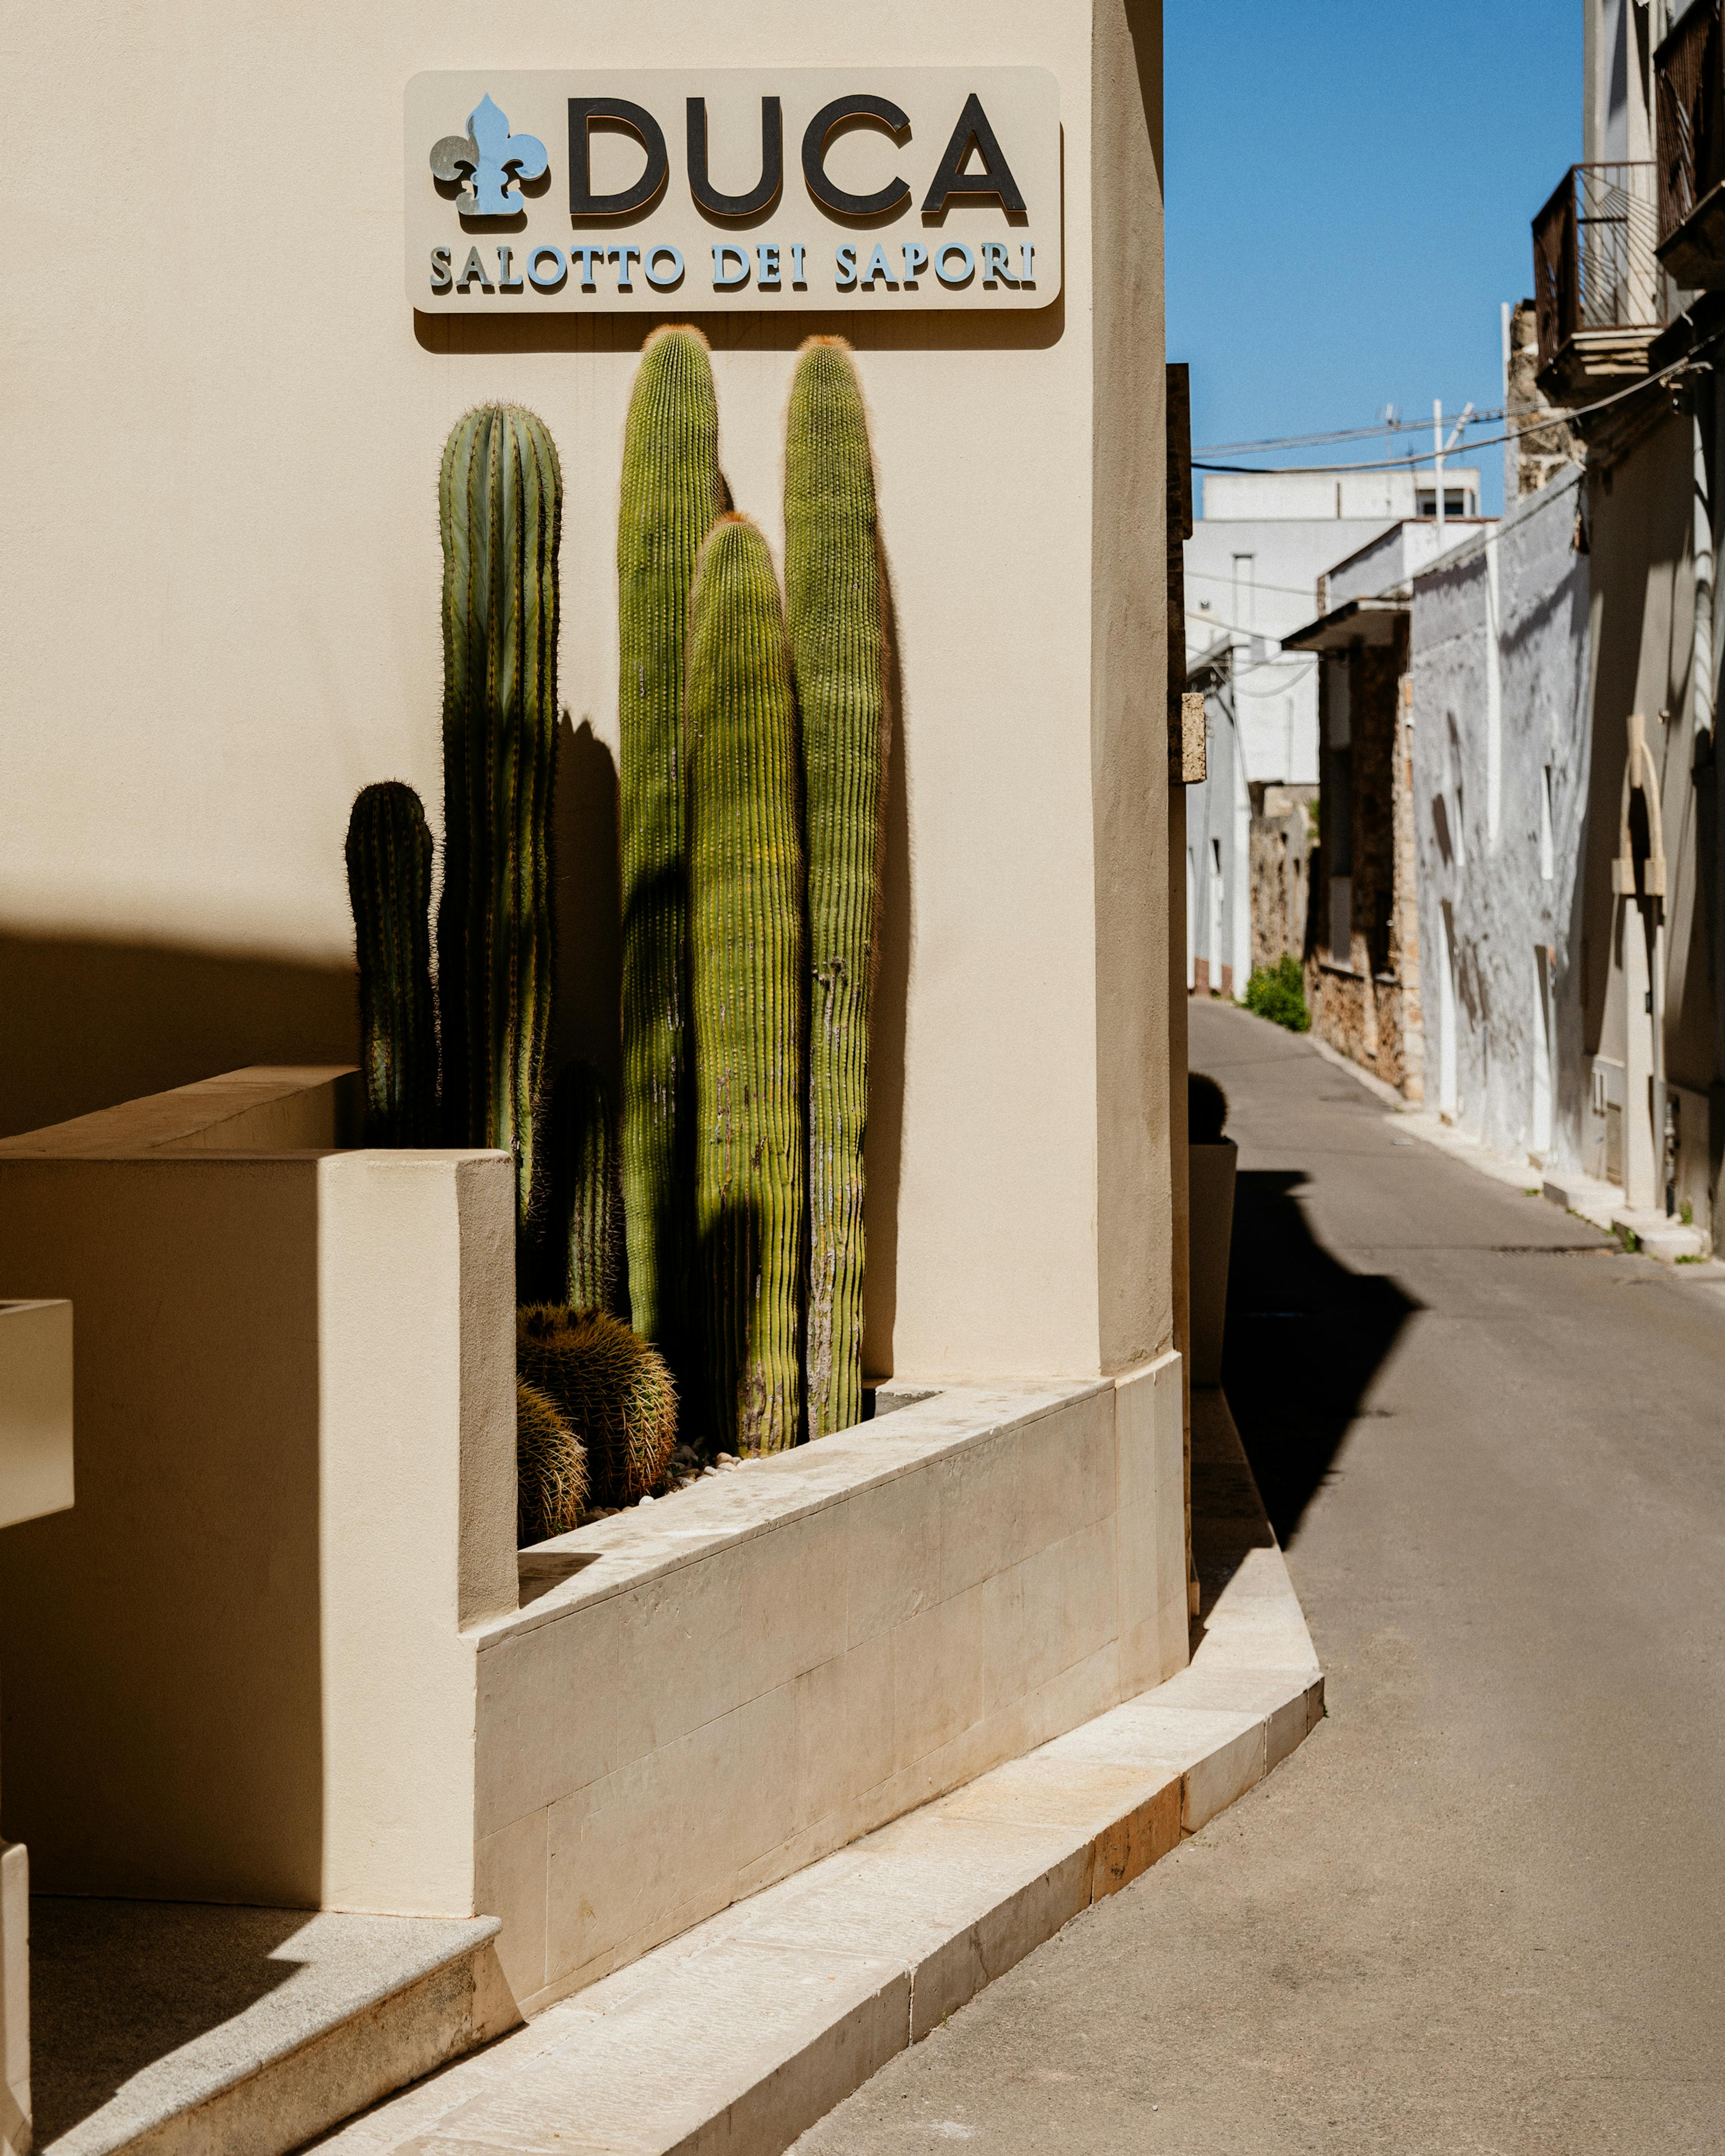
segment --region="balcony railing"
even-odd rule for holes
[[[1705,289],[1725,280],[1725,197],[1718,193],[1725,177],[1725,67],[1722,67],[1721,0],[1695,0],[1656,53],[1656,121],[1658,151],[1658,252],[1666,268],[1686,289]]]
[[[1584,331],[1655,327],[1668,318],[1670,287],[1655,250],[1656,237],[1656,164],[1646,162],[1574,166],[1534,221],[1535,287],[1540,368],[1548,366],[1565,344]]]

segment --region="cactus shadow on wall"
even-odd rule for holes
[[[558,981],[552,1061],[554,1070],[578,1057],[593,1065],[614,1100],[621,1086],[621,922],[619,861],[619,779],[614,756],[584,717],[578,726],[566,710],[560,717],[553,824]]]
[[[737,1444],[721,1404],[721,1388],[736,1382],[752,1360],[761,1261],[759,1220],[746,1198],[726,1199],[712,1224],[696,1237],[688,1310],[693,1347],[686,1375],[679,1374],[680,1419],[683,1440],[725,1450]]]
[[[663,1202],[652,1224],[650,1245],[655,1278],[666,1281],[683,1280],[688,1259],[690,1224],[687,1212],[693,1202],[687,1172],[686,1137],[678,1142],[685,1170],[661,1191]],[[681,869],[675,866],[642,877],[633,896],[629,918],[676,921],[683,917],[685,902]],[[688,1376],[690,1343],[670,1329],[661,1328],[662,1334],[649,1335],[668,1360],[680,1387]],[[620,1029],[622,937],[625,924],[619,909],[618,934],[618,988],[614,1009]],[[666,940],[671,932],[665,928],[646,933],[648,942]],[[692,1073],[685,1073],[685,1082],[691,1109],[693,1092]],[[620,1074],[622,1054],[620,1035],[613,1052]],[[680,1292],[673,1306],[681,1308],[683,1298]]]
[[[881,875],[879,959],[872,1002],[867,1131],[865,1142],[866,1256],[863,1360],[865,1382],[893,1374],[907,1009],[912,947],[912,894],[903,692],[895,598],[890,561],[881,547],[881,582],[887,649],[886,706],[888,737]]]

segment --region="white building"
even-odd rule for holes
[[[1251,800],[1240,740],[1233,667],[1239,646],[1224,634],[1212,649],[1189,664],[1189,682],[1205,696],[1207,778],[1186,790],[1186,916],[1188,927],[1187,984],[1189,993],[1214,993],[1231,999],[1242,995],[1250,971],[1250,857]]]
[[[1318,586],[1321,575],[1403,520],[1425,516],[1436,535],[1435,475],[1409,467],[1386,472],[1210,474],[1203,481],[1204,511],[1185,548],[1189,663],[1227,634],[1236,646],[1233,673],[1240,737],[1249,782],[1314,785],[1318,779],[1316,665],[1310,654],[1283,657],[1279,638],[1327,610]],[[1478,470],[1461,468],[1444,473],[1445,521],[1478,517]]]
[[[1405,467],[1384,472],[1210,473],[1203,480],[1204,511],[1185,547],[1188,670],[1194,686],[1206,694],[1208,779],[1187,793],[1188,988],[1236,996],[1244,991],[1252,952],[1250,834],[1254,787],[1316,788],[1319,781],[1317,659],[1309,652],[1284,653],[1281,639],[1337,603],[1336,578],[1353,588],[1405,587],[1413,568],[1455,542],[1479,516],[1479,472],[1471,468],[1445,470],[1445,526],[1438,525],[1434,471]]]
[[[1429,1106],[1486,1145],[1548,1170],[1580,1170],[1584,1165],[1584,1098],[1558,1079],[1584,1063],[1578,915],[1589,782],[1589,560],[1574,545],[1581,471],[1573,465],[1481,536],[1416,572],[1412,580],[1413,784]]]

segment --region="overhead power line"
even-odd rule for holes
[[[1429,433],[1430,422],[1424,419],[1417,421],[1390,421],[1373,425],[1248,441],[1199,446],[1194,450],[1194,456],[1233,455],[1378,438],[1397,434]],[[1502,420],[1507,415],[1501,408],[1472,413],[1469,424],[1477,425]]]
[[[1250,581],[1250,589],[1255,592],[1266,592],[1300,597],[1309,601],[1315,597],[1315,583],[1295,588],[1254,578]],[[1185,581],[1189,583],[1195,580],[1221,583],[1233,587],[1234,578],[1230,571],[1207,571],[1187,566],[1184,570]],[[1380,521],[1373,517],[1348,521],[1376,524]],[[1217,520],[1218,528],[1225,529],[1230,520]],[[1209,611],[1201,609],[1206,620],[1214,617]],[[1245,632],[1255,634],[1272,634],[1260,630]],[[1325,519],[1321,521],[1327,524],[1332,520]]]
[[[1513,441],[1547,426],[1568,424],[1599,412],[1696,366],[1725,338],[1725,330],[1717,331],[1680,358],[1656,373],[1579,408],[1549,408],[1527,413],[1522,424],[1510,427],[1502,434],[1465,444],[1468,453]],[[1383,471],[1414,469],[1430,457],[1429,450],[1423,459],[1417,452],[1404,457],[1342,465],[1268,467],[1246,467],[1192,460],[1194,469],[1269,477],[1280,472],[1307,475],[1329,475],[1352,471]]]

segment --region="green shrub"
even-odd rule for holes
[[[1309,1030],[1310,1017],[1305,997],[1303,970],[1298,959],[1292,953],[1285,953],[1275,967],[1255,968],[1248,983],[1244,1000],[1247,1009],[1297,1034]]]

